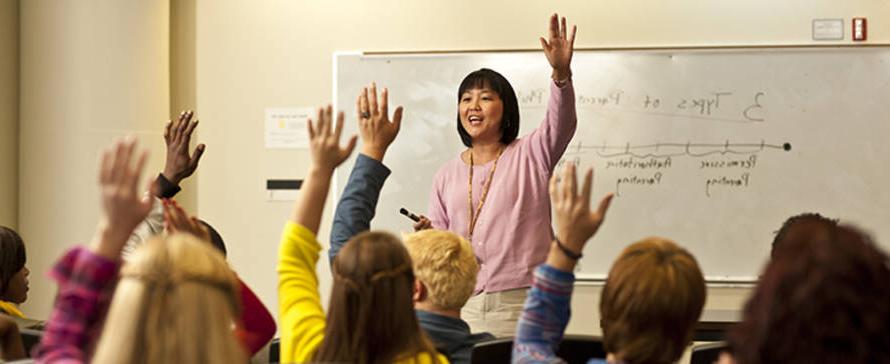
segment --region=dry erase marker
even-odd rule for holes
[[[405,208],[404,207],[400,209],[400,213],[406,216],[415,222],[419,222],[420,221],[420,217],[410,212]]]

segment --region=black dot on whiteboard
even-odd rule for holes
[[[784,143],[783,145],[783,149],[786,151],[790,151],[792,148],[790,143]]]

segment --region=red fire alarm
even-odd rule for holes
[[[866,18],[853,18],[852,23],[852,32],[854,41],[865,41],[867,38],[867,23]]]

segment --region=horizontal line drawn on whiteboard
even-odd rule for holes
[[[789,151],[793,148],[790,143],[776,144],[768,144],[763,141],[759,143],[731,143],[727,141],[723,143],[660,143],[641,145],[632,145],[628,142],[624,145],[584,145],[580,143],[568,146],[564,155],[576,155],[594,151],[599,157],[608,158],[630,156],[641,158],[685,156],[702,157],[717,154],[754,154],[768,149]],[[712,148],[712,150],[701,152],[693,151],[692,148],[697,149]],[[654,149],[654,152],[642,153],[636,150]],[[736,150],[741,148],[753,148],[755,149]],[[620,152],[610,152],[616,150]]]

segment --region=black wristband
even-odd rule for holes
[[[576,253],[572,251],[564,245],[560,241],[558,238],[554,237],[554,240],[559,249],[569,258],[575,260],[577,260],[583,257],[583,253]]]
[[[162,173],[157,176],[156,182],[158,190],[157,198],[171,198],[175,196],[181,189],[178,185],[174,184],[164,177]]]

